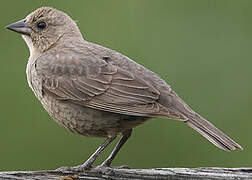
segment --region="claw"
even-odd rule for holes
[[[125,165],[114,167],[109,166],[105,164],[102,164],[98,166],[93,169],[103,172],[113,169],[131,169],[131,167],[127,165]]]
[[[66,167],[61,167],[56,169],[56,171],[67,172],[65,171],[78,172],[82,172],[90,170],[94,167],[91,166],[79,165],[80,166]]]
[[[129,166],[127,165],[123,165],[121,166],[115,167],[113,168],[120,169],[133,169]]]

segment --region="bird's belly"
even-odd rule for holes
[[[114,113],[107,112],[94,109],[75,104],[69,101],[56,99],[56,97],[45,93],[41,101],[42,104],[48,113],[55,119],[58,124],[63,125],[67,129],[73,132],[86,136],[102,137],[106,137],[120,134],[125,131],[143,123],[147,118],[143,117],[131,116]]]

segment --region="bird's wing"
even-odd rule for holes
[[[59,99],[68,100],[74,103],[93,108],[106,111],[130,115],[143,116],[148,116],[152,117],[157,116],[167,116],[176,119],[181,119],[180,114],[169,110],[158,103],[158,101],[160,94],[159,90],[154,87],[147,82],[133,75],[132,73],[103,60],[91,61],[87,59],[75,59],[67,57],[67,55],[60,57],[57,55],[49,57],[45,56],[37,60],[36,64],[36,68],[39,74],[41,74],[43,78],[43,86],[42,84],[43,91],[48,91],[56,95]]]

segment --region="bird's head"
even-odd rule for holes
[[[22,36],[26,42],[31,52],[32,51],[36,50],[42,52],[43,52],[55,46],[59,40],[63,40],[67,38],[82,37],[82,36],[76,24],[68,15],[63,12],[53,8],[47,7],[41,7],[28,15],[25,19],[19,21],[11,24],[6,27],[6,28],[14,31],[18,33],[22,34]]]

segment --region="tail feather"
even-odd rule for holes
[[[191,118],[187,121],[186,122],[189,126],[198,132],[216,146],[226,151],[231,151],[237,149],[243,150],[241,149],[243,149],[242,146],[241,146],[226,135],[218,129],[212,124],[199,115],[197,113],[194,118]]]

